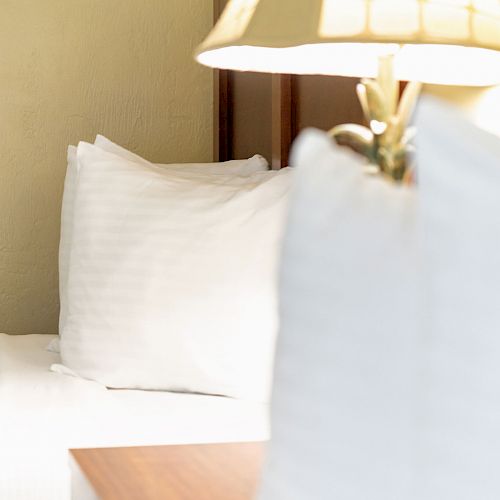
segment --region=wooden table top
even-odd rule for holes
[[[227,444],[185,445],[75,450],[69,451],[100,499],[107,500],[253,500],[260,477],[264,454],[265,443],[233,443]]]

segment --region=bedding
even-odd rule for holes
[[[61,215],[61,231],[59,251],[59,277],[60,309],[59,332],[63,331],[66,325],[67,305],[67,287],[71,244],[72,240],[74,208],[74,201],[78,179],[77,147],[69,145],[67,153],[67,169],[64,186]],[[213,175],[227,174],[245,176],[268,170],[269,166],[266,160],[260,155],[255,155],[248,159],[214,163],[157,164],[162,168],[174,171],[178,170],[185,173],[207,173]],[[139,162],[145,162],[142,158],[109,140],[103,136],[98,135],[94,144],[104,151],[113,153],[122,158]],[[51,350],[59,351],[59,339],[55,339],[50,346]]]
[[[72,448],[199,443],[264,440],[268,435],[267,410],[265,405],[212,396],[122,390],[118,391],[108,390],[98,383],[50,372],[50,365],[60,362],[59,355],[45,350],[48,341],[56,337],[44,335],[12,336],[0,334],[0,499],[5,500],[69,500],[69,471],[67,449]]]
[[[248,176],[257,172],[261,172],[269,170],[269,165],[266,159],[258,154],[247,159],[239,160],[231,160],[223,162],[203,163],[185,163],[163,164],[156,164],[157,166],[171,170],[177,170],[195,174],[228,175]],[[94,145],[107,152],[115,154],[121,158],[139,162],[144,162],[143,158],[133,153],[113,142],[101,135],[97,135]]]
[[[359,160],[339,150],[323,132],[307,132],[299,139],[292,160],[298,171],[285,243],[281,283],[281,330],[277,351],[272,423],[273,440],[260,499],[300,500],[338,498],[382,500],[498,500],[500,489],[499,461],[500,439],[500,293],[500,140],[475,126],[456,110],[438,100],[423,98],[418,111],[418,183],[414,191],[362,175]]]
[[[413,189],[392,184],[381,178],[365,174],[365,160],[335,145],[326,133],[314,129],[302,133],[294,147],[291,163],[297,170],[284,246],[280,281],[281,325],[277,348],[272,408],[272,440],[266,473],[260,498],[264,500],[355,499],[385,500],[414,498],[404,488],[412,454],[407,452],[407,430],[412,425],[415,408],[411,404],[414,385],[413,354],[418,347],[416,332],[418,321],[417,301],[416,228],[416,197]]]
[[[248,176],[193,173],[167,171],[144,160],[128,160],[93,145],[82,143],[78,146],[79,180],[75,199],[66,320],[62,333],[61,350],[64,366],[83,377],[98,381],[109,387],[196,392],[259,400],[268,399],[277,323],[276,270],[291,178],[291,169],[256,173]]]
[[[419,471],[426,479],[422,485],[419,498],[430,500],[498,500],[500,490],[500,475],[498,471],[500,460],[500,306],[500,139],[475,125],[456,108],[437,99],[427,97],[422,100],[417,114],[419,178],[421,224],[425,231],[422,237],[426,270],[422,284],[425,300],[425,348],[423,360],[427,380],[425,406],[428,423],[418,437],[427,458]]]

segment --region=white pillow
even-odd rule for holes
[[[75,146],[69,145],[67,152],[67,163],[68,163],[64,185],[61,213],[61,223],[59,253],[59,287],[60,305],[59,332],[66,321],[67,297],[67,286],[69,269],[70,253],[72,237],[73,223],[74,201],[78,175],[77,150]],[[54,339],[49,345],[49,349],[58,352],[58,339]]]
[[[179,169],[185,172],[207,174],[205,173],[226,175],[228,174],[245,176],[250,175],[256,172],[269,170],[269,165],[263,156],[257,154],[250,158],[243,160],[232,160],[224,162],[214,163],[191,163],[169,164],[156,164],[159,166],[171,169]],[[94,144],[103,150],[117,155],[125,159],[142,162],[144,159],[120,146],[101,135],[97,135],[96,139]]]
[[[366,500],[408,499],[407,476],[413,457],[408,451],[409,430],[414,423],[413,391],[415,387],[414,352],[417,347],[416,268],[416,201],[414,191],[365,174],[362,161],[349,152],[339,149],[325,133],[312,130],[303,133],[294,149],[292,163],[297,170],[283,257],[281,283],[281,332],[278,341],[273,400],[272,435],[268,464],[260,498],[267,500],[353,499]]]
[[[79,177],[75,205],[69,279],[67,320],[62,332],[61,349],[63,364],[81,376],[98,381],[110,387],[199,392],[262,400],[267,399],[276,330],[275,271],[291,176],[290,170],[257,173],[251,176],[195,174],[161,168],[152,164],[129,161],[82,142],[78,149]]]
[[[297,168],[295,192],[285,244],[281,292],[281,334],[278,342],[273,406],[273,440],[260,498],[296,500],[322,499],[497,500],[500,486],[498,451],[500,447],[500,309],[499,304],[500,260],[500,140],[472,125],[456,111],[434,100],[424,98],[418,113],[418,187],[415,200],[412,191],[360,175],[359,160],[337,150],[323,134],[309,133],[301,137],[292,161]]]
[[[421,363],[427,380],[422,431],[418,436],[421,454],[421,477],[425,478],[418,498],[433,500],[497,500],[500,492],[499,455],[500,441],[500,139],[475,126],[456,109],[435,99],[424,98],[417,115],[419,160],[419,177],[423,254],[426,269],[423,293],[425,299],[425,322],[422,339],[426,354]]]
[[[74,199],[78,175],[78,167],[76,155],[76,147],[69,145],[67,157],[68,165],[65,181],[61,215],[61,229],[59,253],[59,277],[60,309],[59,332],[63,331],[65,327],[67,303],[66,287],[67,285],[69,260],[72,232]],[[244,175],[250,175],[256,172],[268,170],[269,166],[266,160],[260,155],[256,155],[251,158],[244,160],[236,160],[218,163],[179,164],[159,165],[163,168],[173,169],[191,173],[229,174]],[[124,158],[139,162],[146,162],[142,158],[114,143],[105,137],[98,135],[95,141],[96,145],[102,149]],[[49,350],[59,351],[58,342],[58,338],[49,344]]]

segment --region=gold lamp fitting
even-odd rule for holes
[[[410,178],[413,167],[414,147],[412,143],[415,136],[415,128],[408,126],[422,87],[421,82],[410,82],[406,87],[400,100],[400,83],[394,76],[394,55],[380,56],[379,63],[379,72],[376,79],[363,78],[357,86],[357,92],[365,118],[367,122],[367,127],[354,124],[345,124],[334,127],[329,133],[339,144],[347,146],[368,159],[371,171],[379,172],[392,179],[399,182]]]

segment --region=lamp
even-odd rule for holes
[[[412,134],[407,126],[422,83],[476,86],[486,86],[500,83],[500,0],[230,0],[218,22],[196,53],[197,60],[204,65],[225,69],[278,73],[335,75],[364,78],[357,90],[369,128],[352,125],[338,126],[330,132],[339,142],[347,143],[366,156],[383,172],[396,179],[402,179],[407,171]],[[399,80],[410,81],[399,103]]]

